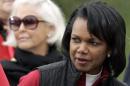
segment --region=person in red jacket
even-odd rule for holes
[[[8,47],[3,45],[3,40],[4,42],[2,35],[0,33],[0,60],[7,59],[5,60],[10,60],[11,57],[9,53]]]
[[[5,74],[3,69],[0,63],[0,86],[10,86]]]
[[[21,78],[18,86],[127,86],[126,84],[116,79],[124,69],[126,64],[125,49],[125,39],[126,31],[125,22],[122,16],[113,8],[105,3],[101,2],[93,2],[86,5],[87,4],[85,4],[76,9],[71,16],[66,28],[62,41],[63,55],[64,55],[66,59],[65,60],[38,67],[38,69],[33,71],[27,75],[22,77]]]
[[[0,0],[0,60],[11,60],[13,56],[13,51],[14,51],[12,46],[10,46],[11,44],[9,46],[9,42],[7,45],[7,42],[5,46],[5,43],[3,42],[5,42],[8,36],[7,31],[8,28],[9,30],[8,26],[7,21],[10,14],[12,5],[14,1],[14,0],[9,1],[11,0]]]

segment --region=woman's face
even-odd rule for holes
[[[36,28],[30,29],[23,24],[23,22],[22,22],[19,27],[18,30],[14,31],[16,40],[17,42],[17,46],[22,49],[30,51],[34,53],[39,53],[39,52],[43,53],[43,51],[47,49],[48,45],[47,41],[49,32],[50,32],[52,28],[51,29],[50,24],[44,22],[40,22],[38,23]],[[18,9],[15,16],[21,19],[23,19],[28,16],[31,15],[35,16],[38,20],[43,20],[38,14],[36,11],[37,9],[32,6],[28,5],[26,5],[22,6],[20,8],[20,6],[16,9]]]
[[[100,40],[92,34],[91,35],[88,31],[87,22],[87,20],[83,20],[85,19],[79,17],[79,18],[76,19],[73,25],[71,37],[70,42],[70,57],[72,62],[76,68],[78,70],[82,72],[86,72],[90,74],[97,74],[101,69],[103,63],[106,58],[107,52],[108,54],[108,49],[106,44],[105,42]]]

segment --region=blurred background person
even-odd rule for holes
[[[17,86],[18,81],[20,77],[26,74],[35,68],[39,66],[51,63],[62,60],[63,58],[59,51],[61,45],[61,41],[65,28],[65,23],[63,15],[58,6],[50,0],[15,0],[12,10],[11,15],[9,19],[9,23],[10,29],[14,32],[17,44],[17,47],[16,47],[14,56],[16,60],[17,61],[2,61],[2,65],[5,72],[9,81],[11,86]]]
[[[8,26],[7,21],[11,11],[12,5],[14,1],[15,0],[0,0],[0,60],[11,60],[13,56],[14,51],[12,47],[13,47],[12,44],[16,45],[15,44],[15,41],[13,33],[10,31],[8,32],[10,33],[7,33],[7,29],[9,29]],[[8,43],[3,41],[6,41],[7,37],[8,39]]]

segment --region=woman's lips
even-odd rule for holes
[[[76,58],[76,63],[83,65],[87,64],[89,61],[89,60],[82,58]]]
[[[27,41],[29,39],[26,37],[21,37],[19,38],[18,39],[19,42]]]

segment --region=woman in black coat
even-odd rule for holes
[[[126,64],[125,51],[125,37],[126,31],[124,19],[122,17],[115,9],[102,2],[94,2],[92,3],[83,5],[75,10],[71,16],[65,31],[62,42],[64,55],[67,59],[67,60],[62,61],[43,66],[39,67],[38,70],[36,70],[21,78],[20,81],[19,86],[127,86],[127,85],[116,79],[124,69]]]

